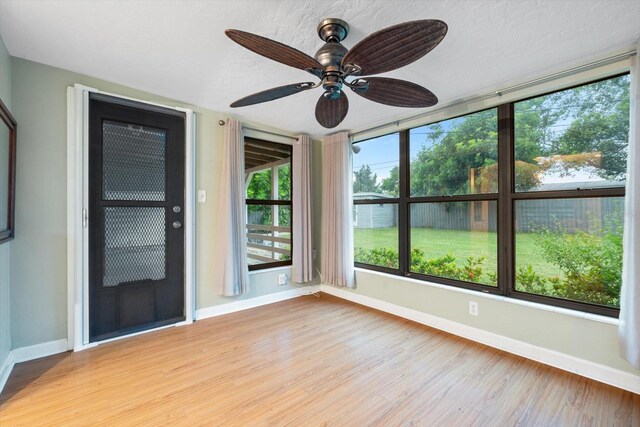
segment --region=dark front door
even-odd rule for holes
[[[184,320],[184,198],[185,116],[174,111],[157,108],[149,109],[135,103],[121,101],[100,95],[90,97],[89,120],[89,321],[90,341],[97,341]]]

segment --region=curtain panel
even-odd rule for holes
[[[293,283],[303,283],[311,281],[313,277],[312,216],[311,160],[311,138],[306,135],[300,135],[293,145],[292,178],[293,195],[292,199],[293,215],[292,279]]]
[[[218,264],[215,270],[217,292],[224,296],[233,296],[248,292],[248,284],[249,282],[246,239],[246,216],[244,174],[244,140],[241,123],[233,119],[229,119],[224,129],[225,133],[223,143],[220,151],[222,158],[221,176],[219,183],[219,208],[217,214],[218,219],[215,238],[218,251],[216,258],[212,261]]]
[[[354,251],[352,205],[352,150],[347,131],[325,137],[323,141],[322,154],[322,219],[321,248],[322,277],[323,283],[343,287],[355,288],[353,249]]]
[[[640,53],[632,57],[630,104],[630,126],[624,220],[623,243],[623,263],[619,326],[619,332],[621,355],[637,368],[640,368],[640,267],[638,263],[640,259],[640,107]],[[640,39],[636,47],[640,50]]]

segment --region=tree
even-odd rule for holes
[[[536,187],[547,168],[559,166],[569,175],[575,170],[591,166],[602,179],[622,179],[626,171],[629,118],[629,76],[622,76],[568,90],[534,98],[517,103],[515,109],[515,147],[514,154],[517,189],[521,191]],[[415,196],[446,195],[497,191],[497,123],[496,110],[492,109],[445,122],[429,125],[423,146],[411,161],[411,194]]]
[[[291,200],[291,168],[290,164],[287,164],[278,168],[278,194],[280,200]],[[278,206],[273,209],[279,209],[279,225],[284,226],[291,226],[291,208],[288,206]]]
[[[266,200],[271,198],[271,168],[254,173],[249,184],[247,189],[246,199]]]
[[[374,192],[378,192],[377,178],[376,174],[372,172],[370,166],[365,164],[361,166],[359,170],[354,172],[355,180],[354,179],[353,192],[355,193]]]
[[[470,192],[477,192],[477,188],[470,188],[470,173],[478,178],[481,168],[493,165],[497,162],[497,119],[495,110],[489,110],[485,112],[469,115],[453,121],[449,129],[445,130],[442,124],[438,123],[429,126],[429,131],[426,137],[426,143],[411,163],[411,192],[412,196],[449,195],[462,194]],[[497,191],[497,182],[491,182],[487,191]]]
[[[587,153],[595,153],[597,157],[592,156],[584,159],[575,165],[569,162],[568,166],[578,167],[584,165],[595,166],[597,175],[604,179],[622,180],[626,171],[629,122],[629,90],[624,90],[621,94],[618,102],[610,100],[613,104],[608,111],[591,111],[587,110],[580,114],[557,140],[554,147],[558,152],[576,155]],[[611,92],[620,92],[621,87],[617,87]]]
[[[286,164],[278,169],[278,181],[279,185],[278,192],[280,200],[291,200],[291,169],[290,164]]]
[[[271,178],[273,169],[269,168],[268,169],[254,173],[248,186],[246,197],[247,199],[266,200],[272,200],[272,185]],[[290,225],[290,208],[286,206],[275,207],[264,205],[248,205],[247,209],[249,213],[260,212],[260,217],[263,224],[272,224],[272,209],[279,209],[279,225]],[[290,200],[291,196],[291,180],[290,163],[277,168],[278,174],[278,195],[280,200]]]
[[[381,182],[380,187],[379,187],[382,192],[386,194],[395,196],[399,196],[399,170],[398,166],[394,166],[390,171],[389,177],[384,178]]]
[[[271,176],[271,168],[253,174],[247,190],[246,199],[256,199],[261,200],[272,199]],[[278,192],[280,200],[290,200],[291,194],[291,178],[290,165],[286,164],[277,168],[278,172]]]
[[[629,114],[629,76],[621,76],[568,90],[518,103],[518,109],[524,112],[520,115],[516,112],[516,158],[527,136],[531,137],[530,147],[536,146],[540,156],[547,156],[547,161],[538,164],[542,171],[550,167],[561,167],[563,174],[571,174],[575,170],[590,167],[603,179],[621,179],[626,170],[626,150],[628,142]],[[532,163],[535,157],[526,156],[519,159]]]

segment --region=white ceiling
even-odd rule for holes
[[[387,76],[410,80],[431,89],[440,99],[440,105],[492,90],[630,47],[640,35],[640,1],[573,1],[551,0],[527,1],[433,1],[345,0],[323,1],[302,0],[154,1],[0,1],[0,31],[11,55],[93,76],[185,102],[296,132],[324,135],[330,132],[316,123],[313,110],[321,88],[267,103],[233,110],[227,106],[236,99],[271,87],[314,79],[308,73],[273,62],[236,45],[223,34],[226,28],[241,29],[275,39],[312,55],[322,44],[316,33],[316,23],[327,17],[340,17],[350,24],[351,32],[343,44],[348,48],[372,32],[393,24],[416,19],[435,18],[443,20],[449,25],[448,35],[436,49],[420,60]],[[362,99],[349,91],[350,112],[338,129],[356,129],[415,114],[417,110],[385,106]]]

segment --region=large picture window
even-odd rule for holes
[[[381,137],[354,143],[354,210],[355,256],[356,266],[512,297],[613,316],[618,315],[622,257],[622,232],[629,121],[629,76],[625,74]]]
[[[622,262],[622,236],[625,182],[629,127],[629,75],[624,75],[514,103],[513,108],[514,144],[514,191],[507,196],[513,203],[514,258],[515,290],[536,301],[548,301],[552,298],[589,304],[595,311],[613,313],[619,308]]]
[[[420,277],[431,278],[453,284],[468,284],[497,287],[498,274],[497,263],[497,235],[496,228],[498,180],[498,138],[497,109],[491,109],[412,129],[409,132],[409,236],[409,274]]]
[[[291,265],[291,219],[292,215],[291,196],[291,168],[292,146],[264,141],[251,138],[245,138],[245,176],[247,215],[247,251],[249,270],[253,270],[287,265]]]

